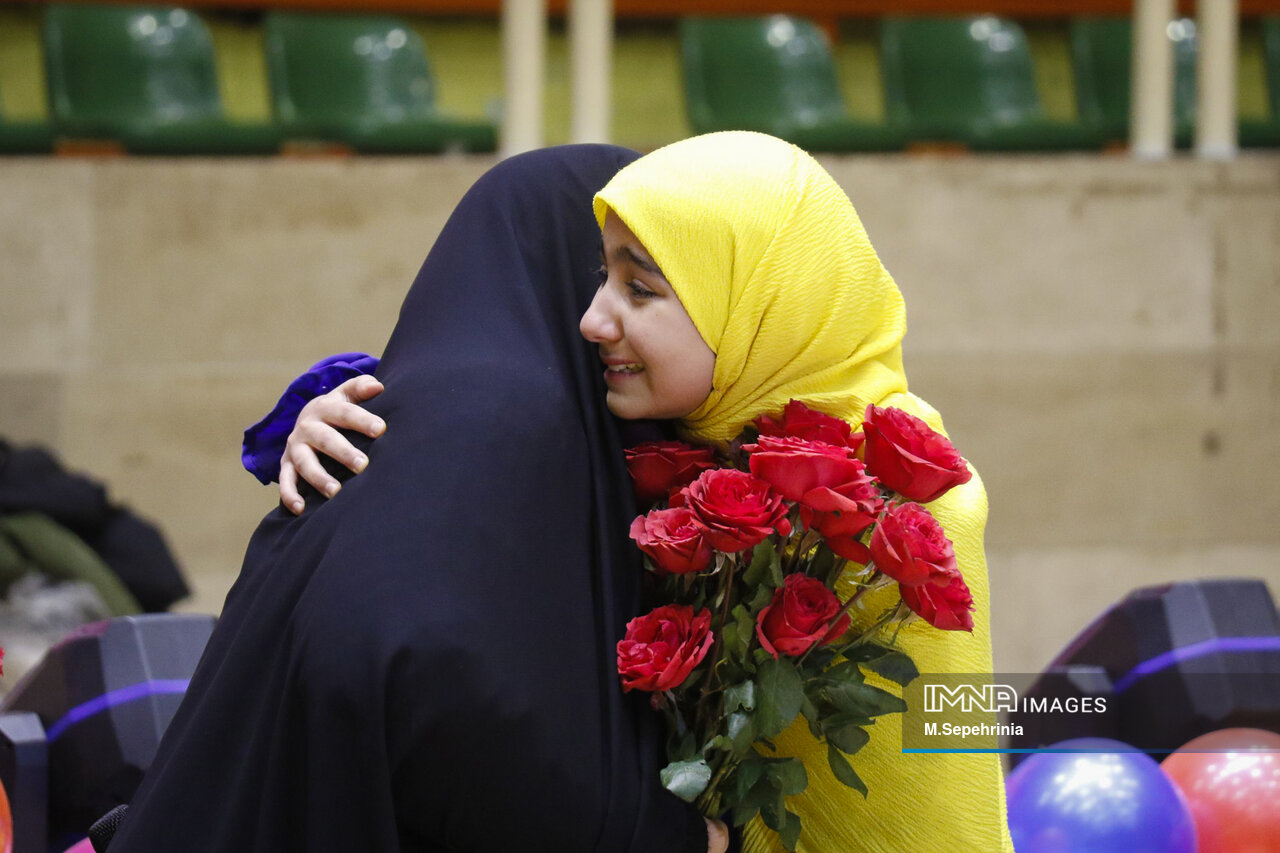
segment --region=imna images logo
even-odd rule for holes
[[[1102,696],[1039,697],[1035,696],[1020,697],[1016,689],[1009,684],[954,684],[924,683],[924,713],[938,713],[953,711],[964,713],[998,713],[1002,711],[1030,713],[1106,713],[1107,699]]]
[[[960,685],[924,684],[924,711],[928,713],[940,713],[952,708],[963,713],[971,713],[975,711],[993,713],[1004,711],[1016,712],[1018,708],[1018,692],[1011,686],[1006,684]]]

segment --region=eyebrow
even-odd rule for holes
[[[647,272],[660,277],[666,282],[666,276],[659,267],[651,261],[643,257],[627,246],[619,246],[613,253],[615,260],[625,261],[629,261]]]

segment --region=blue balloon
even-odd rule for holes
[[[1006,784],[1010,829],[1016,853],[1195,853],[1197,844],[1193,819],[1184,797],[1154,759],[1126,744],[1105,738],[1078,738],[1054,744],[1050,749],[1103,750],[1107,752],[1038,753],[1025,760],[1009,775]]]

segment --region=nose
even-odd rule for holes
[[[607,285],[597,291],[589,307],[580,320],[580,332],[585,339],[597,344],[618,341],[621,337],[621,325],[616,316],[609,306],[609,299]]]

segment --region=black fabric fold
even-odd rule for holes
[[[97,553],[147,612],[162,612],[189,594],[189,589],[174,558],[158,528],[127,509],[109,501],[105,487],[89,477],[66,471],[53,455],[38,447],[12,447],[0,440],[0,514],[36,512],[46,515],[78,536]]]
[[[110,848],[112,853],[318,851],[702,851],[706,828],[690,807],[659,788],[661,724],[643,696],[622,694],[615,671],[615,644],[639,608],[641,566],[624,532],[635,513],[615,424],[605,407],[601,365],[576,328],[594,290],[599,237],[590,209],[591,194],[635,154],[608,146],[570,146],[517,156],[496,166],[469,191],[444,228],[407,296],[377,374],[387,389],[368,406],[389,423],[386,435],[367,446],[370,465],[330,502],[311,496],[301,518],[278,509],[261,522],[190,689]]]

